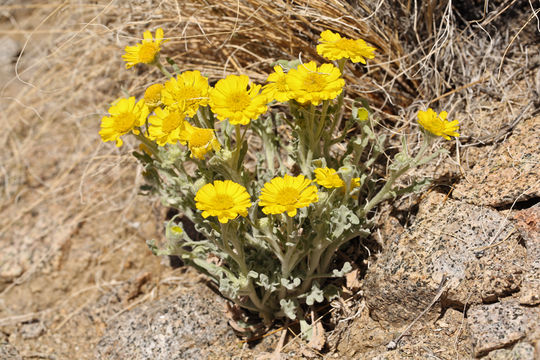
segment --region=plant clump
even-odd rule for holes
[[[364,64],[375,56],[375,49],[360,39],[348,39],[328,30],[322,32],[317,49],[318,53],[334,63],[283,61],[276,63],[265,84],[255,84],[245,74],[229,75],[212,86],[199,70],[181,72],[171,59],[167,59],[172,68],[172,74],[160,61],[159,51],[163,40],[163,30],[157,29],[155,41],[149,32],[145,32],[142,44],[126,47],[126,68],[142,63],[158,67],[167,78],[163,83],[150,86],[139,103],[132,97],[116,101],[103,119],[100,133],[103,141],[116,141],[117,147],[122,145],[122,136],[133,134],[140,143],[142,151],[133,152],[143,166],[148,184],[145,188],[159,194],[166,205],[177,209],[195,224],[195,229],[205,237],[195,242],[186,235],[177,216],[166,224],[167,247],[159,248],[151,240],[148,245],[157,254],[176,255],[214,280],[222,294],[240,307],[257,313],[267,323],[280,318],[299,319],[302,325],[308,326],[305,314],[306,307],[331,299],[340,293],[329,280],[342,277],[351,270],[351,264],[337,265],[336,252],[353,239],[369,236],[371,230],[370,213],[382,201],[422,189],[428,180],[420,179],[407,186],[397,186],[397,180],[409,170],[438,156],[445,150],[429,153],[429,146],[435,137],[449,138],[459,136],[457,120],[449,122],[445,111],[438,114],[430,108],[418,114],[424,140],[423,146],[412,155],[403,136],[401,149],[392,159],[385,178],[373,170],[379,157],[385,153],[385,136],[376,134],[377,120],[364,99],[355,100],[350,117],[346,118],[344,100],[346,87],[343,73],[347,61]],[[279,113],[275,106],[280,103],[288,105],[288,114]],[[287,138],[277,129],[288,129],[292,135]],[[258,137],[262,146],[253,146],[252,137]]]

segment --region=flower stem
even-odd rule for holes
[[[160,158],[159,152],[157,146],[154,142],[147,138],[143,135],[139,133],[140,134],[134,134],[137,139],[147,147],[155,158],[161,163],[162,161],[161,156]]]
[[[248,277],[249,269],[245,261],[245,257],[243,247],[238,238],[237,237],[237,231],[230,231],[231,223],[226,224],[220,223],[221,227],[221,232],[223,240],[223,244],[228,253],[238,265],[241,273],[243,275],[247,282],[245,290],[247,290],[247,295],[257,309],[262,313],[264,318],[270,318],[269,310],[260,299],[252,282],[251,278]],[[229,245],[229,241],[233,245],[233,250]]]
[[[163,74],[169,78],[172,78],[173,76],[161,63],[159,57],[155,63],[156,66]]]
[[[403,167],[397,170],[392,171],[390,177],[386,182],[382,189],[366,204],[362,210],[362,215],[364,216],[375,206],[382,201],[386,200],[389,196],[395,181],[402,175],[410,169],[418,165],[419,162],[421,161],[424,154],[430,144],[430,139],[426,136],[424,139],[423,145],[416,156],[405,163]]]

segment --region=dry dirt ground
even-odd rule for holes
[[[173,2],[65,1],[8,1],[0,2],[0,106],[0,121],[4,127],[0,140],[4,150],[0,157],[0,356],[28,359],[92,359],[96,357],[95,348],[110,323],[127,312],[160,299],[204,286],[204,280],[191,270],[171,267],[168,260],[155,257],[145,245],[147,239],[163,239],[163,223],[167,210],[157,199],[140,196],[138,188],[143,184],[140,168],[127,149],[135,145],[130,141],[121,149],[101,142],[98,135],[99,121],[110,101],[123,91],[138,95],[159,76],[156,72],[147,73],[139,69],[126,71],[120,58],[123,47],[140,36],[140,29],[164,26],[167,35],[178,34],[170,43],[183,51],[186,57],[199,46],[203,50],[212,22],[226,22],[231,29],[247,18],[251,7],[272,14],[284,10],[267,2],[240,2],[232,1],[212,8],[222,12],[209,19],[202,11],[210,5],[206,2]],[[530,119],[537,103],[532,101],[535,87],[540,88],[537,18],[527,19],[532,12],[525,1],[516,25],[490,43],[486,42],[484,55],[496,48],[498,52],[464,84],[449,93],[445,79],[439,79],[430,99],[443,95],[444,104],[459,109],[466,148],[443,169],[439,166],[425,171],[455,179],[472,168],[493,137],[484,142],[486,133],[496,136],[499,129],[520,116]],[[383,63],[362,74],[363,79],[373,73],[381,79],[381,71],[395,75],[398,89],[380,91],[374,100],[377,108],[402,130],[411,122],[394,120],[400,118],[411,119],[419,103],[410,95],[416,90],[428,95],[423,79],[398,77],[400,70]],[[217,76],[242,69],[261,82],[272,60],[253,55],[251,68],[241,58],[243,51],[251,57],[250,50],[235,46],[221,46],[216,58],[199,55],[190,60]],[[375,346],[366,343],[365,332],[374,343],[389,336],[353,326],[344,330],[327,347],[334,358],[362,358],[359,354]],[[276,349],[279,333],[246,350],[238,338],[223,346],[231,355],[247,358]],[[494,93],[498,83],[492,83],[476,98],[475,85],[496,75],[501,53],[509,46],[503,73],[506,82]],[[338,320],[355,316],[370,324],[368,309],[360,300],[357,305],[345,305]],[[287,42],[295,37],[313,46],[312,37],[299,35],[289,28],[290,38],[276,45],[283,56],[299,51]],[[457,347],[451,358],[469,358],[471,349]],[[298,22],[307,27],[314,15],[307,10],[298,16]],[[337,31],[348,21],[335,17],[329,20]],[[454,336],[458,329],[431,341],[443,343]],[[512,38],[523,24],[528,37]],[[387,104],[386,95],[402,97],[397,104]],[[181,37],[191,31],[206,34],[190,39]],[[464,314],[448,312],[459,323]],[[363,82],[350,90],[359,92],[366,86]],[[522,77],[520,67],[530,67],[531,71]],[[497,2],[499,11],[512,2]],[[239,33],[250,38],[248,26]],[[231,32],[216,35],[226,41]],[[417,74],[432,74],[425,66]],[[318,356],[316,352],[306,351],[303,356]],[[436,33],[438,28],[427,26],[426,31]],[[468,98],[455,95],[469,90]],[[468,67],[458,59],[455,67]],[[299,12],[309,4],[300,1]],[[471,46],[471,58],[479,50]],[[298,340],[291,348],[301,348]],[[431,11],[444,11],[442,6]]]

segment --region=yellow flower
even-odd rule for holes
[[[156,115],[149,116],[149,138],[156,141],[159,146],[163,146],[167,143],[174,144],[180,140],[180,133],[185,129],[185,114],[177,111],[171,111],[168,109],[162,109],[158,107],[154,110]]]
[[[337,173],[336,170],[326,167],[324,168],[318,168],[314,170],[314,172],[316,177],[315,181],[320,185],[326,188],[339,188],[344,186],[345,184],[344,182]]]
[[[459,129],[459,124],[458,120],[448,121],[446,120],[447,116],[447,112],[443,111],[439,114],[430,108],[426,111],[419,111],[418,116],[418,123],[426,130],[430,133],[436,136],[441,136],[447,140],[451,140],[450,136],[457,137],[461,136],[457,132]]]
[[[331,64],[322,64],[319,68],[314,61],[308,63],[299,65],[297,69],[291,69],[287,75],[286,82],[294,99],[301,103],[311,102],[314,105],[318,105],[322,100],[335,99],[342,91],[345,83],[341,76],[340,70]]]
[[[376,48],[369,46],[364,40],[360,39],[354,40],[346,38],[342,38],[340,35],[329,30],[325,30],[320,35],[320,43],[317,47],[317,53],[330,60],[338,60],[344,58],[349,58],[354,63],[360,62],[361,63],[366,64],[366,58],[371,59],[375,57],[374,52]]]
[[[134,97],[127,98],[129,99],[123,98],[118,100],[110,107],[108,111],[111,116],[104,116],[101,120],[101,129],[99,133],[103,142],[112,141],[116,141],[116,146],[118,147],[122,146],[123,142],[119,137],[131,131],[135,134],[139,134],[138,128],[144,124],[149,113],[149,110],[142,99],[136,103]]]
[[[287,102],[290,98],[290,90],[286,82],[287,73],[284,73],[283,68],[277,64],[274,68],[275,72],[269,75],[267,79],[268,84],[263,87],[262,94],[267,96],[269,100],[275,100],[279,102]]]
[[[266,183],[261,191],[259,206],[263,207],[262,211],[266,214],[279,214],[285,212],[291,217],[296,216],[298,208],[306,207],[313,203],[318,201],[318,195],[316,185],[311,185],[311,181],[302,175],[295,177],[286,175],[283,177],[277,177]]]
[[[208,105],[208,96],[209,88],[208,79],[202,75],[198,70],[194,71],[187,71],[183,73],[176,78],[172,78],[165,83],[165,87],[162,92],[162,102],[168,107],[175,108],[182,112],[185,112],[188,117],[192,117],[196,114],[199,107]]]
[[[223,181],[217,180],[212,184],[206,184],[198,191],[195,197],[196,205],[197,209],[202,210],[202,215],[205,219],[210,216],[217,216],[220,223],[226,223],[230,220],[235,219],[238,215],[246,217],[250,206],[251,206],[250,197],[246,190],[246,188],[232,181],[228,180]]]
[[[153,84],[147,88],[144,94],[144,98],[145,102],[148,107],[153,108],[159,106],[161,103],[161,92],[163,88],[164,88],[162,84]]]
[[[239,124],[245,125],[249,124],[251,120],[254,120],[267,111],[267,96],[259,93],[262,85],[249,84],[249,78],[245,75],[235,76],[237,75],[230,75],[223,79],[219,80],[216,84],[214,88],[210,90],[210,104],[212,111],[217,117],[221,121],[228,119],[230,123],[234,125]]]
[[[184,129],[180,133],[179,139],[182,144],[188,146],[191,152],[191,156],[201,160],[204,159],[205,154],[211,150],[218,151],[221,147],[219,142],[216,137],[213,129],[198,128],[193,126],[187,122],[184,123]]]
[[[150,31],[145,31],[143,35],[144,39],[143,39],[142,43],[139,43],[134,46],[125,46],[125,53],[122,57],[125,62],[126,60],[126,68],[128,69],[139,63],[143,63],[150,64],[154,62],[160,50],[160,45],[163,41],[163,31],[161,28],[157,28],[155,35],[155,41]]]

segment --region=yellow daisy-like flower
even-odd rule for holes
[[[195,197],[196,205],[197,209],[202,210],[202,215],[205,219],[210,216],[217,216],[220,223],[226,223],[230,220],[234,219],[239,215],[244,217],[247,216],[248,210],[251,205],[250,197],[245,187],[229,180],[222,181],[217,180],[212,184],[206,184],[198,191]]]
[[[439,115],[429,107],[427,111],[419,111],[418,115],[418,123],[427,131],[432,134],[436,136],[441,136],[447,140],[451,140],[450,137],[457,137],[461,136],[457,132],[459,129],[459,124],[458,120],[448,121],[446,120],[448,115],[446,111],[442,111]]]
[[[325,30],[320,35],[319,44],[316,49],[318,54],[330,60],[338,60],[344,58],[349,58],[354,63],[360,62],[361,63],[366,64],[366,58],[371,59],[375,57],[374,52],[376,48],[369,46],[364,40],[360,39],[355,40],[346,38],[329,30]]]
[[[164,87],[162,84],[153,84],[146,89],[144,95],[144,99],[147,106],[151,108],[155,108],[161,104],[161,92]]]
[[[343,90],[345,82],[341,77],[341,73],[338,68],[331,64],[322,64],[319,68],[314,61],[308,63],[299,65],[297,69],[291,69],[287,75],[286,80],[287,85],[291,91],[292,97],[300,103],[305,103],[310,102],[314,105],[318,105],[321,101],[336,98]]]
[[[313,203],[318,201],[318,193],[315,185],[311,185],[312,181],[301,175],[294,177],[286,175],[283,177],[277,177],[266,183],[261,191],[259,206],[263,207],[262,211],[266,214],[278,214],[286,212],[288,216],[292,217],[296,215],[298,208],[306,207]]]
[[[142,43],[139,43],[134,46],[125,46],[125,54],[121,57],[126,63],[126,68],[128,69],[139,63],[151,64],[155,61],[160,49],[160,45],[163,41],[163,29],[158,28],[155,33],[155,41],[150,31],[145,31],[143,35],[143,39]]]
[[[210,90],[210,105],[212,111],[217,117],[221,121],[228,119],[230,123],[234,125],[238,124],[245,125],[249,124],[251,120],[254,120],[267,111],[267,96],[259,93],[262,85],[249,84],[249,77],[245,75],[230,75],[223,79],[219,80],[216,84],[214,88]]]
[[[191,152],[191,156],[201,160],[204,159],[205,154],[212,150],[217,151],[221,148],[220,144],[216,137],[213,129],[200,128],[193,126],[186,121],[184,124],[184,129],[180,132],[179,139],[182,144],[188,146]]]
[[[138,128],[144,124],[149,113],[149,110],[142,99],[136,103],[134,96],[127,99],[123,98],[118,100],[108,110],[110,116],[104,116],[101,120],[101,129],[99,132],[103,142],[112,141],[116,141],[116,146],[118,147],[122,146],[123,142],[119,137],[131,131],[135,134],[139,134]]]
[[[177,111],[167,109],[155,108],[155,115],[149,116],[149,138],[155,141],[159,146],[163,146],[168,143],[173,144],[180,140],[180,134],[185,128],[185,114]]]
[[[267,79],[268,84],[263,87],[262,94],[267,96],[269,100],[275,100],[279,102],[286,102],[290,100],[290,90],[288,86],[286,81],[287,73],[284,72],[282,67],[277,64],[274,68],[275,72],[269,75]]]
[[[164,104],[168,107],[175,108],[186,113],[187,116],[191,117],[195,115],[199,107],[208,105],[209,88],[208,79],[201,75],[200,71],[196,70],[197,71],[187,71],[178,76],[167,81],[161,95],[163,104]]]
[[[339,188],[344,186],[345,184],[336,171],[336,170],[326,167],[324,168],[318,168],[314,170],[314,172],[316,177],[315,181],[320,185],[326,188]]]

